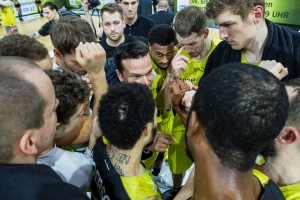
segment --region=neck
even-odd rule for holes
[[[268,28],[265,20],[262,20],[261,22],[256,25],[257,26],[257,30],[256,34],[252,40],[250,42],[242,51],[242,52],[247,60],[252,63],[256,63],[261,61],[262,56],[266,41],[267,41],[268,32]]]
[[[286,153],[288,154],[282,154],[275,157],[266,158],[265,160],[266,162],[264,166],[268,176],[279,186],[283,186],[293,184],[299,182],[300,182],[300,172],[299,168],[300,164],[300,158],[299,160],[300,155],[298,153],[294,154],[294,156],[290,153]]]
[[[138,16],[136,13],[134,17],[130,19],[125,17],[125,20],[126,24],[130,26],[136,22],[138,18]]]
[[[204,41],[204,45],[203,45],[199,55],[198,56],[193,58],[193,59],[197,60],[201,60],[205,58],[208,54],[211,48],[212,43],[212,39],[210,38],[206,38]]]
[[[261,186],[258,180],[254,177],[252,173],[252,169],[242,173],[235,169],[231,169],[222,165],[217,156],[213,153],[211,149],[207,149],[202,151],[202,153],[197,155],[195,159],[194,191],[193,198],[196,199],[212,199],[216,200],[221,199],[228,199],[232,200],[239,199],[246,199],[251,200],[258,199],[261,193]]]
[[[119,40],[114,41],[110,39],[109,39],[107,36],[106,41],[109,46],[116,47],[118,46],[125,41],[125,38],[124,33]]]
[[[44,155],[51,151],[55,146],[54,143],[51,143],[51,145],[48,145],[50,146],[39,155],[40,156]]]
[[[160,11],[167,11],[167,8],[159,8],[157,11],[157,12]]]
[[[141,157],[143,148],[136,147],[136,146],[130,150],[125,150],[119,149],[115,147],[112,145],[108,144],[107,147],[107,153],[113,165],[120,176],[135,176],[141,174],[145,172],[145,168],[140,164]]]
[[[54,19],[53,20],[54,22],[58,21],[60,17],[58,13],[56,13],[56,15]]]

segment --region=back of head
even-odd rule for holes
[[[16,35],[9,35],[5,36],[1,41],[0,39],[0,56],[17,56],[30,59],[31,60],[37,62],[35,61],[40,61],[46,59],[48,55],[48,51],[45,46],[34,38],[32,38],[26,35],[14,34]]]
[[[224,11],[224,10],[229,9],[233,14],[240,15],[242,19],[246,19],[250,12],[255,6],[260,5],[264,8],[265,4],[265,0],[211,0],[207,3],[206,8],[206,14],[208,18],[212,19],[216,17]]]
[[[198,35],[202,34],[206,27],[207,18],[204,12],[200,7],[196,6],[188,6],[178,12],[175,17],[174,26],[175,31],[179,36],[183,37],[187,37],[191,35],[193,33],[197,33]]]
[[[256,156],[258,155],[263,147],[271,141],[275,139],[282,129],[288,114],[289,103],[285,87],[277,78],[266,70],[253,65],[238,63],[230,63],[215,70],[201,81],[199,88],[195,95],[195,98],[191,110],[196,112],[203,127],[211,147],[222,163],[225,167],[237,169],[242,172],[249,171],[254,164]]]
[[[168,9],[168,7],[169,5],[167,0],[159,0],[158,5],[158,9]]]
[[[175,45],[176,39],[175,31],[169,25],[165,24],[159,24],[161,25],[157,25],[151,28],[148,35],[149,44],[152,46],[154,43],[159,45],[162,46],[166,46],[172,43],[174,43]]]
[[[55,70],[44,70],[51,80],[55,91],[55,97],[59,100],[59,104],[56,110],[57,116],[57,122],[63,124],[68,124],[70,117],[75,114],[77,106],[82,103],[83,103],[88,99],[90,92],[89,88],[86,82],[78,78],[75,73],[63,71]]]
[[[58,9],[56,5],[54,3],[50,2],[47,2],[43,3],[42,7],[44,8],[48,7],[51,11],[55,10],[58,11]]]
[[[77,48],[78,47],[80,42],[84,43],[89,42],[97,42],[95,35],[88,22],[83,19],[73,16],[69,15],[61,18],[56,22],[51,25],[50,31],[50,35],[53,46],[63,55],[75,53],[75,48]]]
[[[284,81],[285,86],[287,87],[291,87],[291,93],[288,92],[290,104],[290,107],[288,117],[286,121],[285,126],[289,127],[293,127],[300,131],[300,127],[299,123],[300,119],[300,77],[296,79],[288,80]],[[261,152],[264,158],[272,157],[276,157],[277,155],[277,150],[275,146],[275,141],[271,141],[266,147],[265,146]],[[298,150],[300,149],[299,147]]]
[[[110,88],[106,94],[102,98],[100,102],[99,115],[100,126],[103,134],[111,144],[120,149],[128,150],[133,148],[136,143],[140,138],[142,134],[146,127],[147,123],[153,122],[154,118],[155,106],[153,98],[151,92],[148,87],[142,84],[134,83],[120,83]]]
[[[7,57],[0,57],[0,71],[1,75],[0,82],[0,124],[0,163],[10,163],[13,158],[14,149],[23,133],[27,130],[40,128],[44,124],[43,115],[46,103],[35,85],[21,77],[21,76],[35,70],[43,71],[33,62],[25,58],[5,56]]]
[[[137,59],[142,58],[150,53],[147,45],[146,44],[142,42],[137,40],[138,41],[133,41],[125,42],[116,47],[114,54],[114,61],[116,65],[117,70],[122,73],[124,68],[123,69],[122,60],[129,59]]]
[[[102,7],[101,12],[101,18],[103,18],[103,14],[104,12],[108,12],[109,14],[113,14],[117,12],[120,14],[122,20],[123,18],[123,11],[121,7],[120,8],[119,4],[115,3],[109,3],[107,4],[106,4]]]

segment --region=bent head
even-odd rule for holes
[[[125,19],[133,20],[134,18],[137,14],[137,9],[139,4],[139,0],[119,0],[119,4],[123,10]]]
[[[284,82],[286,87],[290,103],[290,107],[288,117],[286,121],[285,126],[277,138],[271,142],[263,149],[261,153],[264,158],[273,158],[281,155],[285,156],[287,154],[291,155],[291,156],[300,154],[300,127],[299,123],[300,119],[300,79],[298,78],[296,79],[288,80]]]
[[[0,80],[0,85],[1,95],[0,93],[1,104],[0,109],[2,114],[0,117],[0,133],[1,131],[0,140],[0,155],[0,163],[32,163],[36,162],[36,157],[48,147],[53,141],[56,128],[56,108],[58,104],[58,101],[55,97],[53,86],[48,76],[43,72],[41,68],[30,60],[18,57],[0,57],[0,61],[2,78]]]
[[[145,85],[134,83],[121,83],[109,88],[108,92],[103,96],[100,102],[99,115],[100,126],[103,134],[111,144],[120,149],[129,150],[135,146],[137,142],[142,142],[143,146],[145,146],[153,140],[155,132],[156,126],[154,121],[155,117],[155,105],[151,91]]]
[[[44,15],[49,21],[54,20],[57,14],[58,8],[57,10],[57,6],[53,3],[51,2],[46,2],[41,6],[43,7],[43,11]]]
[[[174,49],[176,38],[175,32],[174,31],[169,25],[165,24],[160,24],[162,25],[157,25],[152,28],[149,32],[149,38],[148,36],[149,42],[149,48],[152,61],[160,68],[163,69],[167,69],[169,65],[170,65],[173,58],[174,53]]]
[[[50,35],[52,43],[54,47],[54,54],[56,58],[60,61],[61,66],[64,70],[73,72],[80,76],[82,76],[87,73],[85,69],[77,62],[76,58],[75,49],[79,46],[80,42],[84,43],[89,42],[97,42],[96,37],[87,21],[84,20],[78,17],[72,16],[65,16],[57,21],[58,22],[53,23],[50,29]]]
[[[215,24],[219,26],[219,30],[220,38],[227,41],[229,45],[231,45],[234,50],[240,50],[246,47],[257,36],[257,26],[263,21],[264,17],[264,8],[265,0],[250,0],[246,1],[232,0],[210,0],[206,6],[206,14],[209,18],[214,19]]]
[[[89,88],[86,82],[78,78],[74,73],[56,70],[46,70],[45,72],[51,80],[54,87],[55,95],[58,100],[59,100],[59,104],[56,111],[57,113],[57,123],[59,123],[56,133],[55,138],[62,137],[66,135],[74,128],[78,121],[78,118],[82,115],[83,111],[83,103],[88,100],[90,92]]]
[[[237,170],[243,172],[250,170],[255,163],[255,158],[259,154],[263,147],[276,138],[282,129],[287,118],[289,108],[289,104],[286,90],[283,84],[272,74],[266,70],[255,66],[239,63],[230,63],[215,70],[202,80],[196,93],[189,115],[187,133],[187,144],[193,158],[197,157],[199,146],[204,144],[213,150],[214,154],[218,157],[219,162],[225,167]]]
[[[183,9],[179,11],[176,15],[174,19],[174,28],[179,45],[184,46],[186,51],[191,57],[195,57],[199,56],[204,46],[204,41],[207,37],[209,32],[207,28],[206,27],[207,18],[204,12],[200,7],[194,6],[188,6]]]
[[[17,56],[30,59],[40,66],[41,68],[45,70],[47,69],[51,69],[53,64],[48,52],[47,48],[44,45],[34,38],[28,37],[30,36],[17,34],[15,35],[9,35],[5,36],[1,41],[0,39],[0,56]]]
[[[120,82],[125,82],[130,83],[134,82],[146,85],[151,88],[153,80],[152,66],[148,48],[147,45],[142,42],[138,41],[133,41],[121,44],[115,49],[114,58],[117,70],[116,71]]]

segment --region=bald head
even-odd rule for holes
[[[0,72],[1,76],[0,83],[0,127],[0,163],[10,163],[14,156],[13,149],[17,142],[25,131],[31,129],[38,129],[44,124],[43,113],[45,106],[45,101],[37,84],[37,80],[42,81],[50,81],[39,66],[32,61],[24,58],[6,56],[4,57],[0,57]]]
[[[160,0],[158,4],[158,9],[168,9],[168,5],[169,7],[168,2],[167,0],[166,0]]]

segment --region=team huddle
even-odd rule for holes
[[[137,14],[138,0],[120,0],[116,3],[106,3],[101,10],[101,28],[95,28],[89,13],[90,1],[82,0],[84,19],[71,12],[60,12],[52,2],[42,4],[44,14],[49,21],[38,31],[29,35],[15,34],[4,36],[0,41],[0,193],[1,199],[126,199],[139,200],[164,199],[168,200],[197,199],[238,199],[293,200],[300,199],[300,125],[300,33],[278,25],[264,18],[264,0],[209,0],[205,12],[197,6],[187,6],[175,14],[166,15],[168,0],[158,1],[157,12],[149,17]],[[162,167],[166,162],[170,169],[170,190],[163,194],[157,183],[163,184]],[[219,28],[220,39],[210,37],[206,23],[211,18]],[[51,54],[36,38],[49,34],[54,48]],[[193,165],[192,172],[186,173]],[[188,175],[187,181],[182,180]]]

